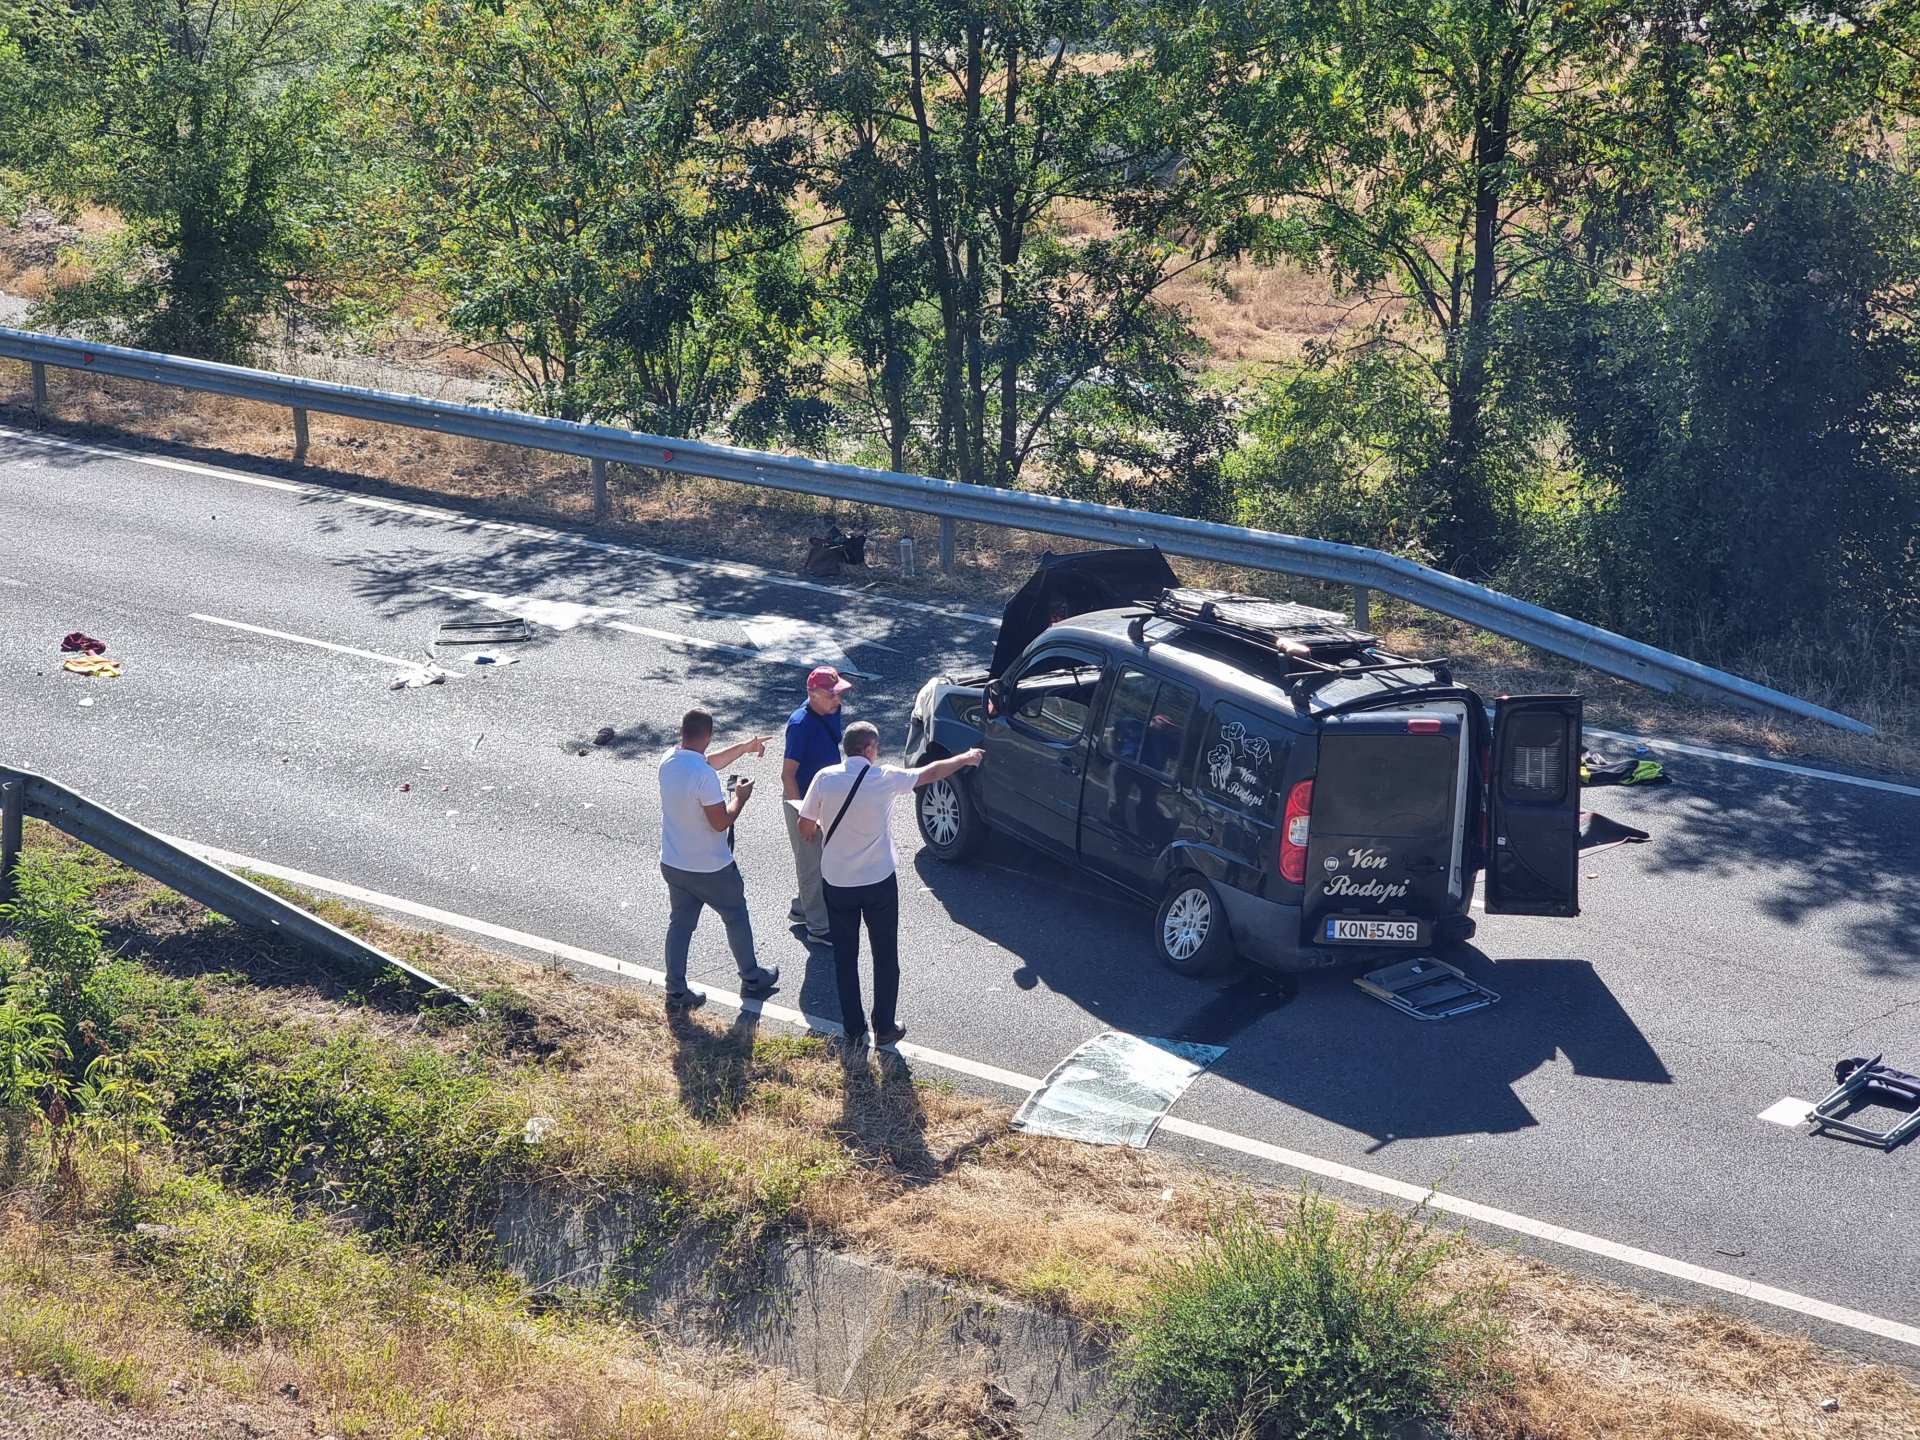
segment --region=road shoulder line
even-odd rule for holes
[[[1409,1203],[1425,1204],[1438,1211],[1793,1313],[1920,1349],[1920,1328],[1508,1211],[1170,1115],[1161,1121],[1162,1129],[1208,1145]],[[485,921],[187,840],[162,837],[215,863],[270,875],[283,881],[571,961],[664,990],[662,971]],[[1039,1079],[912,1043],[896,1047],[906,1057],[1023,1093],[1039,1086]],[[707,986],[709,998],[728,1007],[829,1034],[841,1034],[839,1022]]]

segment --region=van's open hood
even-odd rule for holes
[[[1068,616],[1152,601],[1180,582],[1158,547],[1147,547],[1044,555],[1034,574],[1005,607],[989,674],[1000,676],[1048,625],[1051,608],[1059,600]]]

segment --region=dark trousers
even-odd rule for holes
[[[883,881],[846,888],[823,882],[843,1025],[850,1038],[865,1034],[858,965],[860,925],[863,915],[873,955],[874,995],[871,1019],[874,1030],[889,1030],[895,1025],[899,983],[898,942],[899,902],[897,876],[890,874]]]
[[[736,863],[712,872],[691,872],[661,863],[660,869],[669,889],[669,919],[665,937],[666,991],[670,996],[682,996],[688,991],[687,972],[690,943],[704,906],[713,908],[722,919],[736,966],[744,981],[758,972],[742,876]]]

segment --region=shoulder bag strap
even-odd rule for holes
[[[831,842],[833,836],[858,790],[873,766],[870,764],[859,773],[845,800],[837,813],[822,842],[822,850]]]

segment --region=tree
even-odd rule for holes
[[[310,222],[328,201],[329,155],[325,70],[341,40],[345,12],[332,0],[100,0],[17,10],[33,27],[18,43],[33,77],[36,104],[17,148],[34,186],[62,201],[102,205],[119,214],[125,229],[88,253],[89,275],[56,291],[40,311],[40,320],[125,339],[150,348],[218,359],[244,357],[264,316],[287,297],[287,283],[301,273]]]
[[[1443,432],[1426,477],[1435,499],[1434,541],[1444,564],[1482,573],[1499,559],[1515,478],[1488,419],[1500,400],[1501,372],[1494,353],[1498,311],[1556,256],[1595,248],[1599,230],[1635,216],[1646,185],[1629,149],[1631,72],[1646,38],[1643,0],[1396,0],[1363,5],[1265,0],[1225,0],[1205,7],[1208,24],[1160,45],[1159,62],[1172,88],[1192,108],[1224,117],[1197,162],[1221,178],[1222,198],[1239,197],[1239,248],[1265,257],[1288,256],[1329,270],[1343,289],[1404,301],[1400,324],[1375,332],[1369,343],[1406,346],[1411,359],[1428,368],[1444,408]]]
[[[725,166],[726,156],[696,128],[695,8],[663,0],[414,0],[391,12],[376,41],[362,84],[392,181],[376,221],[397,261],[432,287],[453,330],[503,363],[539,409],[568,419],[612,414],[669,434],[699,434],[724,417],[751,374],[777,366],[785,350],[772,346],[754,307],[784,278],[764,196]]]
[[[1920,633],[1920,446],[1915,443],[1920,347],[1907,306],[1920,277],[1920,180],[1877,154],[1786,157],[1751,174],[1726,176],[1703,201],[1696,220],[1704,239],[1675,258],[1649,290],[1562,293],[1542,300],[1526,326],[1541,391],[1566,426],[1592,509],[1567,539],[1581,547],[1581,592],[1552,598],[1595,618],[1685,649],[1706,635],[1734,654],[1779,642],[1877,649]]]
[[[918,453],[936,470],[975,483],[1014,485],[1031,467],[1075,488],[1130,493],[1175,482],[1189,497],[1203,494],[1220,445],[1219,405],[1194,382],[1194,345],[1181,318],[1156,298],[1170,278],[1198,262],[1182,226],[1190,196],[1159,122],[1164,118],[1128,27],[1145,24],[1143,7],[1065,0],[925,0],[883,5],[867,0],[804,0],[775,18],[760,10],[741,16],[732,41],[756,59],[730,68],[751,74],[777,145],[806,141],[783,162],[803,172],[806,196],[826,212],[805,222],[831,229],[829,294],[840,300],[838,331],[859,363],[858,387],[897,467]],[[748,153],[760,147],[750,126],[737,131]],[[916,418],[924,396],[931,423]]]

